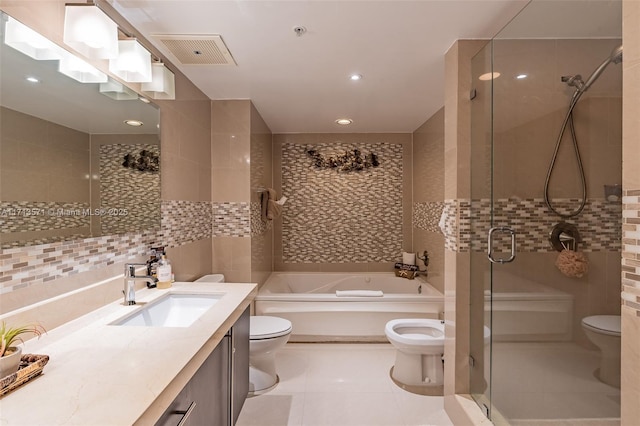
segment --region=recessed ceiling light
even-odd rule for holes
[[[346,118],[340,118],[342,119],[337,119],[335,122],[340,125],[348,125],[353,123],[353,120]]]
[[[515,77],[517,79],[524,79],[528,77],[528,75],[526,74],[520,74]]]
[[[142,121],[129,119],[130,120],[125,120],[124,123],[130,126],[137,127],[139,127],[143,125],[143,123]]]
[[[28,76],[25,79],[29,82],[34,83],[38,83],[41,81],[37,78],[32,76]]]
[[[501,74],[498,72],[493,72],[491,73],[486,73],[479,76],[479,80],[485,81],[492,80],[498,78]]]
[[[360,74],[353,74],[351,75],[350,76],[350,80],[355,81],[361,80],[364,77]]]

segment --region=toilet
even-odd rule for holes
[[[292,331],[292,325],[290,321],[282,318],[271,316],[250,316],[249,368],[249,396],[254,396],[267,392],[275,387],[279,380],[276,372],[275,359],[276,352],[286,344]],[[223,274],[210,274],[200,278],[195,282],[224,282],[225,278]]]
[[[444,322],[436,319],[412,319],[397,319],[387,322],[385,329],[385,336],[396,349],[396,359],[391,373],[392,379],[401,385],[414,387],[419,386],[442,386],[444,372],[442,358],[444,351]]]
[[[621,349],[621,316],[615,315],[598,315],[582,318],[582,327],[588,339],[600,349],[601,357],[599,370],[597,370],[596,376],[603,382],[612,386],[620,387]]]
[[[275,357],[276,352],[286,344],[292,331],[292,325],[290,321],[283,318],[268,316],[250,316],[249,375],[249,396],[262,394],[274,388],[277,384],[279,380],[276,372]]]

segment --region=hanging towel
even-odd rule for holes
[[[336,296],[339,297],[383,297],[383,292],[378,290],[336,290]]]
[[[282,209],[282,205],[278,204],[276,200],[277,200],[276,192],[273,188],[267,189],[268,199],[266,207],[266,219],[272,220],[280,216]]]

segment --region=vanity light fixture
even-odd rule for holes
[[[349,125],[353,123],[353,121],[352,119],[344,118],[340,118],[342,119],[338,119],[334,122],[340,125]]]
[[[142,83],[141,88],[142,92],[153,99],[170,100],[175,99],[175,76],[170,70],[166,68],[162,62],[156,62],[151,64],[152,70],[152,82]]]
[[[66,52],[63,56],[59,63],[59,72],[82,83],[105,83],[109,80],[107,75],[83,60],[70,53]]]
[[[479,76],[478,79],[483,81],[487,81],[492,80],[498,78],[501,74],[498,72],[489,72],[491,73],[486,73]]]
[[[136,39],[118,40],[118,48],[119,52],[117,58],[109,60],[109,71],[127,82],[148,82],[152,81],[151,63],[151,55]]]
[[[20,22],[9,16],[6,22],[4,42],[7,45],[36,60],[56,60],[62,58],[61,50],[57,45],[35,31]]]
[[[129,120],[124,120],[124,123],[130,126],[137,127],[139,127],[143,125],[144,124],[143,122],[138,120],[128,119]]]
[[[64,43],[71,47],[85,56],[92,59],[115,59],[118,55],[118,28],[116,23],[110,18],[92,2],[88,3],[70,3],[65,6],[65,13],[63,39]]]
[[[105,83],[101,83],[99,89],[100,93],[106,96],[116,100],[133,100],[138,99],[138,94],[121,83],[111,79],[110,79]]]

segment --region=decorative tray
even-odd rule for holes
[[[21,361],[17,372],[0,379],[0,396],[2,396],[41,374],[49,359],[48,355],[25,354],[21,356]]]

